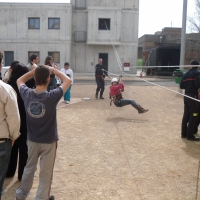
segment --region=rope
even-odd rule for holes
[[[136,78],[148,83],[156,86],[167,90],[183,96],[194,100],[198,102],[200,102],[200,100],[194,98],[181,93],[176,91],[163,86],[157,84],[146,80],[142,78],[142,79],[138,77],[137,77],[134,75],[128,74],[124,72],[122,73],[132,77]],[[107,71],[105,71],[109,74],[111,74],[119,76],[119,73],[118,75],[116,74],[111,73]]]

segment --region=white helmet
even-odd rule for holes
[[[118,82],[118,79],[116,78],[112,78],[111,83],[116,82]]]

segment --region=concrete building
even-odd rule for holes
[[[130,73],[136,73],[136,67],[137,60],[138,36],[139,0],[80,0],[71,0],[71,3],[40,3],[0,3],[0,25],[2,28],[0,34],[0,47],[5,53],[5,64],[8,65],[13,60],[18,60],[27,64],[30,55],[34,52],[38,53],[40,58],[40,63],[43,64],[46,56],[50,54],[61,69],[65,61],[69,61],[74,72],[85,73],[94,72],[95,65],[98,63],[98,58],[102,58],[108,71],[115,73],[120,73],[120,65],[124,71],[124,65],[127,65]]]

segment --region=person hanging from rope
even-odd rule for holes
[[[149,111],[143,108],[139,105],[133,100],[123,99],[122,94],[122,93],[124,90],[124,86],[122,78],[122,76],[120,76],[119,82],[117,78],[113,78],[111,81],[110,92],[111,103],[110,104],[111,106],[112,102],[118,107],[122,107],[128,105],[132,105],[137,111],[138,109],[138,113],[141,114],[146,112]]]
[[[105,87],[105,81],[104,83],[105,76],[109,77],[110,78],[108,75],[106,70],[105,69],[104,65],[103,64],[102,65],[103,61],[100,57],[97,66],[96,64],[95,71],[95,77],[97,85],[96,91],[95,98],[98,99],[98,94],[100,90],[100,99],[104,99],[103,94]]]

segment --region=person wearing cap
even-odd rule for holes
[[[124,90],[124,86],[123,81],[121,76],[119,80],[119,82],[117,78],[113,78],[111,81],[110,92],[111,104],[110,104],[111,106],[112,102],[118,107],[122,107],[128,105],[132,105],[137,111],[138,109],[138,113],[141,114],[146,112],[149,111],[143,108],[139,105],[133,100],[123,99],[122,94],[122,93]]]
[[[200,106],[199,102],[194,100],[195,99],[199,99],[198,98],[198,88],[200,88],[200,72],[196,69],[198,69],[199,61],[195,59],[190,62],[191,67],[189,71],[186,72],[183,76],[181,81],[180,86],[181,89],[185,89],[185,95],[186,95],[193,98],[195,98],[193,99],[184,96],[184,112],[182,120],[181,135],[182,138],[186,138],[187,140],[198,141],[199,141],[199,137],[193,135],[197,133],[197,128],[199,124],[199,116]]]
[[[67,61],[66,63],[65,61],[64,66],[60,71],[65,74],[69,77],[71,78],[71,81],[72,79],[71,85],[65,93],[64,96],[64,103],[68,104],[70,103],[71,95],[71,87],[73,83],[73,72],[71,68],[70,67],[69,63]]]

